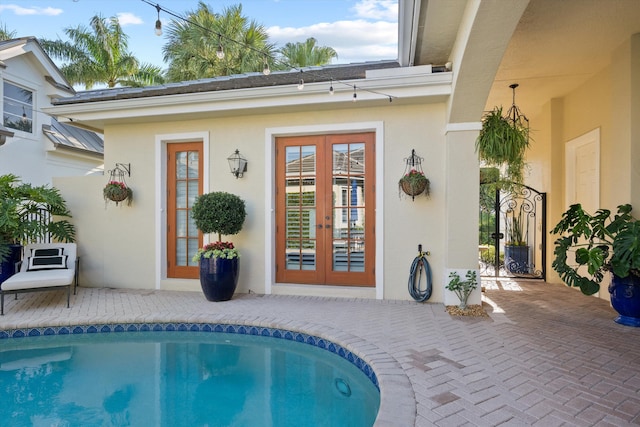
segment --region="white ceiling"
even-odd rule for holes
[[[613,52],[634,33],[640,33],[640,0],[531,0],[518,24],[497,71],[486,105],[486,110],[501,105],[507,109],[512,103],[512,91],[508,86],[513,83],[519,83],[516,93],[516,103],[527,117],[535,116],[548,100],[565,95],[600,71],[610,62]],[[440,65],[447,61],[446,56],[451,51],[467,0],[423,0],[416,48],[415,65],[428,64]],[[509,0],[481,0],[493,2],[496,7],[509,7]]]

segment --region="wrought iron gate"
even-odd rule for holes
[[[509,190],[500,189],[494,184],[480,184],[480,198],[479,263],[482,276],[528,278],[546,280],[546,194],[527,186],[513,183],[508,185]]]

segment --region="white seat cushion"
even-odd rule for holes
[[[57,286],[71,285],[74,279],[75,269],[62,269],[58,270],[47,270],[20,272],[12,276],[2,283],[0,286],[3,291],[7,291],[27,289],[42,288]]]

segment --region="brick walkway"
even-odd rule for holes
[[[484,297],[488,318],[451,318],[440,304],[420,304],[412,302],[305,297],[238,295],[228,303],[209,303],[200,293],[79,288],[70,309],[65,309],[66,295],[62,292],[22,294],[17,301],[7,298],[4,316],[0,320],[0,330],[47,326],[99,323],[170,322],[219,322],[240,323],[302,331],[329,338],[362,356],[375,370],[380,380],[381,408],[376,425],[383,426],[557,426],[611,426],[640,425],[640,328],[623,327],[613,322],[615,313],[606,301],[586,296],[564,286],[535,282],[482,282],[486,289]]]

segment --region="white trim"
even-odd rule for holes
[[[597,128],[569,141],[565,145],[565,207],[568,208],[571,203],[576,203],[573,199],[576,189],[576,182],[575,178],[576,170],[576,153],[579,148],[591,144],[595,144],[596,151],[595,172],[597,178],[591,191],[595,196],[597,205],[599,205],[600,197],[600,128]]]
[[[155,192],[156,196],[155,207],[155,234],[156,238],[155,251],[155,289],[161,289],[161,281],[167,278],[166,257],[167,246],[166,239],[167,218],[166,205],[166,174],[167,144],[173,143],[190,142],[198,141],[203,143],[203,174],[202,178],[203,184],[203,193],[209,192],[210,159],[209,161],[210,143],[209,132],[192,132],[169,134],[159,134],[155,136]]]
[[[465,122],[463,123],[451,123],[447,124],[446,128],[445,133],[451,132],[470,131],[480,131],[482,128],[482,122]]]
[[[373,122],[361,122],[334,124],[265,128],[265,174],[264,178],[265,210],[265,294],[272,294],[272,288],[275,283],[275,216],[275,141],[277,137],[300,135],[352,133],[370,131],[375,132],[375,154],[376,170],[375,191],[376,195],[375,218],[376,222],[375,243],[376,256],[375,267],[376,299],[384,299],[384,223],[383,218],[384,198],[384,124],[381,120]]]

